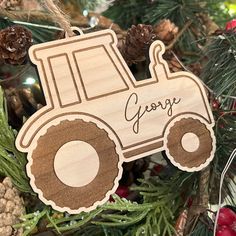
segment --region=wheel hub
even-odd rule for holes
[[[81,187],[86,185],[93,181],[97,174],[99,169],[99,159],[98,155],[96,151],[92,146],[85,142],[81,141],[71,141],[63,145],[57,152],[54,161],[54,169],[57,176],[60,180],[62,182],[68,186],[73,187]]]
[[[196,152],[194,151],[198,150],[200,143],[199,139],[197,135],[191,132],[184,134],[181,141],[182,147],[183,147],[185,151],[190,152]]]

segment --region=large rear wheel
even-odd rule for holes
[[[121,169],[115,143],[109,138],[107,133],[104,129],[100,129],[97,125],[91,122],[86,122],[80,119],[70,121],[66,120],[55,126],[50,127],[45,135],[41,136],[38,140],[37,146],[32,153],[32,164],[28,167],[30,177],[33,182],[34,188],[48,204],[52,203],[55,209],[71,211],[74,213],[80,212],[81,210],[92,209],[106,198],[109,191],[114,192],[114,188],[118,181],[121,175]]]

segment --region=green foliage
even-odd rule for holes
[[[209,44],[206,48],[205,54],[209,59],[203,68],[203,72],[201,77],[206,84],[211,88],[217,97],[223,96],[223,102],[229,109],[233,105],[228,103],[231,101],[228,96],[236,96],[236,70],[235,66],[236,54],[236,33],[228,32],[219,35],[212,38]]]
[[[144,15],[144,12],[148,5],[146,0],[121,0],[117,1],[114,1],[113,5],[112,5],[102,14],[113,20],[122,27],[126,29],[130,27],[133,23],[134,24],[144,23],[143,19]]]
[[[226,164],[231,153],[236,146],[236,141],[235,137],[236,133],[236,113],[235,109],[236,97],[236,70],[235,66],[236,54],[236,33],[232,32],[225,32],[217,36],[212,37],[210,42],[206,49],[205,54],[208,60],[204,67],[201,77],[203,80],[210,88],[218,100],[220,108],[214,112],[216,122],[215,131],[217,143],[217,150],[215,155],[216,157],[212,165],[213,171],[213,175],[219,179],[221,173]],[[235,183],[235,168],[236,160],[234,160],[227,173],[227,177],[224,182],[224,191],[229,195],[232,205],[235,200],[232,184]]]
[[[25,223],[21,224],[20,223],[20,227],[24,227],[25,230],[24,231],[23,236],[26,236],[31,234],[31,233],[35,228],[41,219],[46,216],[47,218],[48,212],[49,212],[47,208],[46,208],[40,212],[39,211],[34,213],[29,214],[23,218],[25,221]],[[18,228],[19,225],[16,225],[13,227]]]
[[[234,9],[236,8],[236,4],[231,2],[235,1],[234,0],[232,1],[219,1],[219,3],[215,5],[213,5],[211,11],[211,15],[213,19],[220,27],[225,28],[225,23],[235,18],[236,11]]]
[[[104,12],[104,15],[111,18],[122,27],[127,28],[133,24],[144,23],[150,24],[154,24],[158,22],[162,19],[169,19],[174,22],[177,26],[181,27],[190,19],[200,26],[199,17],[197,17],[197,14],[201,13],[208,13],[215,14],[216,8],[220,13],[220,5],[225,1],[219,0],[209,0],[205,1],[191,0],[171,0],[167,1],[163,0],[156,0],[152,1],[142,0],[117,0],[110,6],[108,10]]]
[[[162,0],[157,0],[150,3],[145,0],[130,0],[126,1],[115,1],[113,5],[106,11],[105,10],[104,15],[112,19],[122,27],[125,28],[129,28],[132,24],[136,24],[141,23],[150,24],[154,25],[163,19],[169,19],[177,25],[181,30],[187,22],[191,21],[192,23],[190,27],[186,30],[180,38],[177,44],[183,51],[188,52],[199,52],[199,48],[198,44],[204,44],[206,35],[205,34],[206,29],[203,27],[203,23],[201,18],[199,15],[215,13],[216,8],[221,1],[217,0],[200,1],[196,0],[168,0],[170,1]]]
[[[29,185],[29,181],[26,175],[25,170],[26,160],[26,156],[18,151],[15,146],[15,133],[8,124],[8,120],[6,112],[6,108],[3,96],[3,92],[0,87],[0,176],[10,176],[14,184],[20,191],[25,192],[31,192],[31,189]]]
[[[220,176],[227,162],[230,155],[236,146],[236,141],[235,137],[236,133],[236,116],[229,112],[221,111],[221,114],[217,113],[216,116],[216,129],[217,149],[214,161],[212,165],[213,170],[213,174],[212,178],[217,177],[219,177],[215,179],[220,179]],[[225,193],[229,196],[227,200],[230,205],[236,205],[235,198],[235,188],[236,184],[235,177],[235,169],[236,161],[235,158],[233,162],[227,172],[226,177],[223,184],[223,193]]]
[[[204,223],[205,222],[199,221],[198,222],[193,232],[187,235],[188,236],[213,236],[213,230],[208,228],[210,227]]]
[[[172,178],[165,180],[161,180],[157,177],[149,180],[141,180],[141,185],[133,189],[138,191],[143,199],[140,203],[128,201],[127,199],[122,199],[115,195],[113,196],[114,202],[109,202],[89,213],[81,213],[77,215],[65,215],[58,219],[54,219],[55,212],[46,207],[43,211],[27,215],[22,218],[24,222],[14,227],[23,227],[27,230],[24,236],[29,235],[29,229],[33,230],[34,227],[41,218],[47,218],[49,223],[47,227],[56,229],[60,233],[70,231],[74,233],[70,235],[82,235],[86,236],[97,235],[108,235],[117,236],[121,235],[132,236],[142,236],[140,235],[152,236],[155,234],[158,236],[172,236],[175,231],[173,226],[177,216],[184,205],[184,203],[180,195],[181,192],[185,192],[185,196],[186,200],[195,190],[196,186],[196,174],[190,173],[186,173],[178,171]],[[186,184],[189,186],[188,190],[185,189]]]

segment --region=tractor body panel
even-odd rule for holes
[[[117,48],[117,38],[113,31],[107,30],[73,37],[31,47],[29,54],[32,61],[37,66],[47,105],[31,116],[22,127],[16,139],[16,145],[19,150],[28,153],[27,173],[31,180],[31,186],[45,204],[51,205],[55,210],[68,212],[72,214],[89,211],[106,202],[111,194],[115,192],[122,174],[122,162],[131,161],[164,149],[170,161],[180,169],[188,171],[197,171],[207,166],[214,156],[215,142],[212,128],[214,124],[213,118],[203,86],[195,76],[186,72],[170,73],[167,64],[162,58],[164,51],[164,45],[159,41],[154,42],[150,48],[150,63],[149,67],[151,78],[141,81],[136,81]],[[187,142],[182,142],[186,134],[192,134],[199,144],[194,151],[187,151],[193,146],[192,138],[188,138]],[[100,191],[93,191],[98,185]]]
[[[202,118],[210,125],[214,125],[212,114],[208,112],[209,108],[203,86],[195,77],[188,73],[186,75],[175,73],[171,74],[165,62],[161,59],[161,55],[150,55],[151,59],[150,70],[152,78],[142,81],[136,82],[128,67],[125,63],[116,46],[117,40],[113,32],[109,30],[104,30],[99,37],[98,34],[94,38],[93,33],[49,43],[44,47],[33,46],[30,53],[32,61],[38,66],[38,68],[47,104],[41,111],[36,112],[26,123],[20,132],[16,142],[24,149],[29,146],[35,135],[44,124],[52,119],[58,114],[68,114],[72,112],[81,112],[90,115],[103,122],[115,135],[124,151],[137,147],[142,147],[153,141],[159,142],[163,139],[165,130],[168,124],[174,117],[188,113],[192,113]]]

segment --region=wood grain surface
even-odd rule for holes
[[[118,166],[119,157],[115,149],[115,145],[109,138],[106,132],[100,129],[94,124],[85,122],[81,120],[77,120],[73,121],[65,121],[56,126],[49,128],[47,133],[38,139],[38,147],[32,154],[33,163],[31,167],[32,173],[35,178],[35,184],[43,193],[44,198],[51,200],[58,206],[62,208],[66,206],[73,210],[78,209],[81,207],[89,207],[93,201],[94,202],[101,201],[109,190],[113,187],[114,183],[119,171]],[[95,179],[87,185],[82,187],[71,187],[60,181],[54,170],[54,158],[59,148],[64,144],[75,140],[80,140],[88,143],[96,150],[99,157],[100,162],[98,173]],[[78,173],[77,178],[81,178],[86,177],[86,173]],[[74,153],[74,155],[80,155],[80,153]],[[93,165],[89,166],[92,170]],[[65,158],[69,158],[67,155]]]
[[[150,48],[150,69],[151,78],[141,81],[136,81],[117,48],[117,39],[115,33],[110,29],[36,45],[31,47],[29,53],[32,62],[37,66],[47,105],[38,111],[28,119],[20,131],[15,143],[19,151],[28,152],[28,159],[27,172],[31,180],[31,186],[43,202],[60,211],[67,211],[72,214],[92,210],[109,199],[109,195],[115,192],[122,172],[121,164],[165,150],[170,161],[181,170],[188,171],[198,171],[207,166],[214,156],[215,148],[215,139],[213,131],[214,121],[204,88],[199,79],[192,74],[187,72],[170,73],[167,63],[161,58],[165,50],[163,42],[155,41]],[[82,151],[80,148],[83,142]]]

